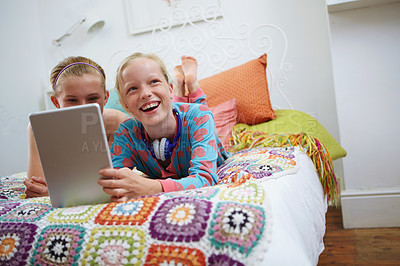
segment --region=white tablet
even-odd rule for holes
[[[43,169],[48,188],[51,203],[53,207],[66,207],[82,205],[97,204],[110,202],[110,196],[103,191],[101,186],[97,184],[97,180],[101,177],[98,173],[99,170],[108,167],[112,167],[111,158],[101,112],[98,104],[89,104],[72,107],[33,113],[29,116],[33,132]]]

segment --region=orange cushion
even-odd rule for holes
[[[264,122],[275,118],[277,116],[271,106],[266,75],[267,55],[265,54],[260,57],[244,64],[230,69],[199,81],[201,87],[207,96],[206,101],[208,106],[213,107],[233,98],[237,98],[237,122],[252,125]]]
[[[236,124],[237,116],[237,100],[234,98],[230,100],[214,107],[210,107],[213,114],[216,127],[218,136],[227,151],[229,148],[229,139],[231,136],[233,126]]]

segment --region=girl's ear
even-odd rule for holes
[[[104,104],[105,106],[108,101],[109,97],[109,91],[107,90],[105,90],[105,96],[104,100]]]
[[[173,96],[173,85],[172,81],[169,85],[170,96],[171,100]]]
[[[56,108],[60,108],[60,105],[58,100],[56,96],[55,95],[51,95],[51,97],[50,98],[53,104]]]

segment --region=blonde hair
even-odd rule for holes
[[[57,85],[59,80],[62,79],[73,76],[82,76],[85,74],[100,74],[101,80],[101,85],[105,92],[106,88],[106,76],[104,71],[102,67],[92,60],[88,58],[80,56],[74,57],[68,57],[63,60],[56,65],[53,69],[50,76],[50,81],[52,85],[53,90],[56,95],[58,94]]]
[[[157,64],[160,68],[160,70],[162,74],[167,82],[168,83],[170,83],[170,80],[166,65],[165,64],[162,59],[157,56],[157,55],[149,53],[150,54],[148,54],[137,52],[125,58],[120,64],[117,70],[115,87],[117,91],[119,96],[119,100],[123,108],[129,113],[131,113],[126,107],[124,103],[123,95],[122,90],[122,85],[121,74],[123,70],[127,67],[129,63],[136,59],[142,58],[146,58],[151,60]]]

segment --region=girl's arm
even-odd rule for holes
[[[98,184],[103,187],[103,191],[110,195],[111,195],[111,200],[116,202],[147,195],[153,195],[163,192],[160,182],[154,179],[144,177],[136,173],[132,170],[136,163],[136,156],[140,156],[136,153],[137,151],[130,145],[139,140],[131,136],[128,128],[132,128],[134,136],[139,135],[139,128],[129,123],[132,121],[127,121],[129,125],[121,125],[115,134],[113,145],[111,147],[112,160],[114,169],[103,169],[99,171],[99,174],[106,178],[99,179]]]
[[[114,139],[114,134],[117,130],[120,124],[127,120],[127,116],[122,112],[118,110],[112,109],[104,109],[103,112],[103,119],[107,136],[109,147],[111,147]]]
[[[32,128],[30,123],[27,128],[28,140],[28,157],[27,174],[27,178],[23,180],[26,187],[25,193],[27,198],[33,197],[48,196],[48,192],[46,183],[43,172],[41,163],[33,134]]]
[[[162,186],[157,180],[144,177],[137,174],[135,172],[128,168],[113,169],[107,168],[99,171],[99,174],[105,177],[98,180],[98,184],[103,187],[103,191],[111,196],[111,200],[115,202],[119,202],[128,200],[132,198],[136,198],[142,196],[150,195],[154,195],[163,192]]]

